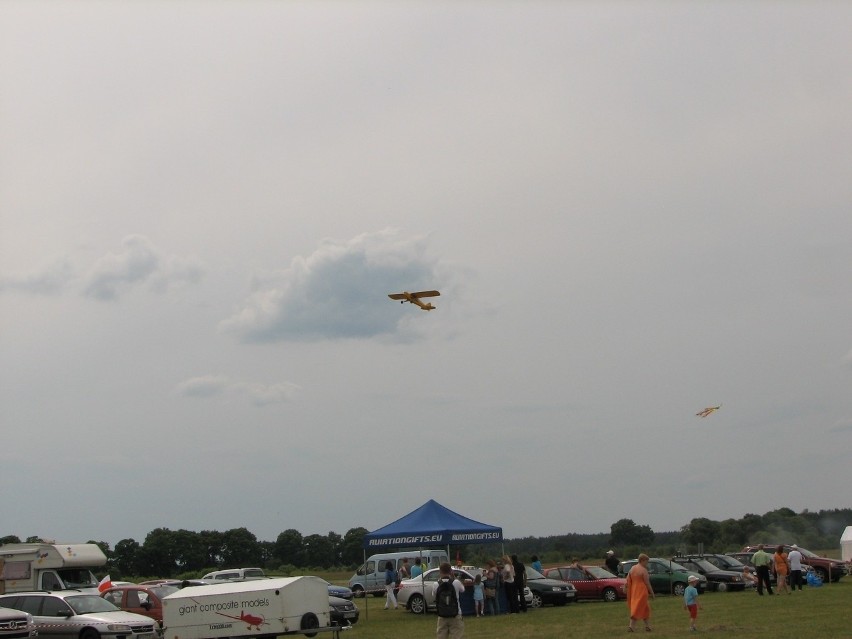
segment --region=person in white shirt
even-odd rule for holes
[[[802,590],[802,555],[796,544],[792,544],[790,552],[787,557],[790,567],[790,587],[791,591]]]

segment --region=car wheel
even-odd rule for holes
[[[364,588],[363,587],[359,585],[355,585],[352,589],[353,597],[356,598],[360,598],[365,596]]]
[[[719,592],[723,592],[727,590],[728,588],[727,584],[723,582],[718,582],[717,585],[716,590]]]
[[[319,629],[319,621],[317,617],[314,613],[307,613],[302,616],[300,628],[302,631],[315,629]],[[313,632],[315,633],[304,632],[305,636],[310,637],[315,637],[319,633]]]
[[[412,612],[416,614],[425,614],[427,608],[426,603],[424,597],[420,594],[414,594],[410,595],[408,602],[408,609]]]
[[[827,570],[821,567],[813,568],[816,575],[823,583],[827,583],[829,576]]]
[[[686,586],[683,582],[677,582],[673,584],[672,591],[674,595],[681,597],[684,594]]]
[[[538,608],[542,607],[543,603],[542,597],[539,592],[533,591],[532,594],[532,605],[531,603],[532,608]]]
[[[617,601],[618,597],[617,592],[614,588],[605,588],[602,594],[603,600],[607,602],[613,602]]]
[[[99,639],[100,635],[97,630],[91,628],[87,628],[82,631],[80,635],[80,639]]]

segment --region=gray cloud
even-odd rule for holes
[[[61,293],[73,277],[73,269],[67,259],[60,259],[39,272],[23,275],[8,275],[0,276],[0,291],[15,291],[41,295],[51,295]]]
[[[203,273],[203,268],[199,261],[192,258],[183,258],[172,256],[163,258],[146,237],[139,235],[129,235],[122,242],[122,250],[118,253],[110,253],[97,260],[85,278],[83,292],[87,296],[102,300],[113,300],[134,286],[146,283],[154,290],[162,292],[174,285],[197,282]]]
[[[228,394],[246,397],[259,406],[290,401],[300,388],[298,385],[287,382],[280,382],[269,384],[232,380],[225,376],[208,375],[186,379],[176,386],[176,392],[179,396],[199,398],[219,397]]]
[[[426,239],[422,237],[403,239],[392,229],[374,233],[366,233],[344,242],[326,240],[308,258],[296,257],[286,271],[255,279],[254,291],[235,314],[220,324],[220,329],[245,341],[268,342],[283,340],[310,340],[355,337],[371,337],[395,332],[404,316],[388,304],[387,293],[436,286],[436,264],[426,256]]]

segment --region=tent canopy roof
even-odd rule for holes
[[[841,542],[846,541],[852,541],[852,526],[847,526],[842,534],[841,538]]]
[[[364,538],[364,547],[372,549],[435,546],[444,546],[454,544],[469,544],[502,542],[503,537],[501,528],[472,520],[446,508],[437,502],[431,499],[417,509],[397,520],[383,527],[369,533]]]

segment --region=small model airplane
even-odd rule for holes
[[[704,418],[710,415],[717,410],[721,409],[721,404],[717,406],[708,407],[695,414],[700,417]]]
[[[423,310],[429,311],[437,308],[430,303],[424,303],[420,301],[420,298],[425,297],[432,297],[440,295],[439,291],[433,290],[431,291],[424,291],[411,293],[407,292],[397,293],[387,295],[394,300],[400,300],[401,304],[407,301],[418,306]]]

